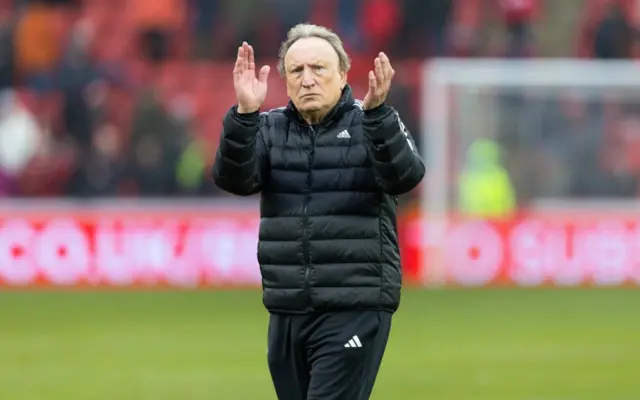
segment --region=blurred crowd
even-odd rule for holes
[[[544,25],[548,5],[555,0],[191,0],[0,0],[0,196],[220,196],[209,180],[208,171],[217,143],[222,115],[235,102],[230,74],[237,46],[244,39],[255,46],[259,63],[274,63],[277,50],[288,29],[299,22],[312,22],[328,26],[340,34],[354,62],[349,82],[360,97],[366,92],[366,73],[376,52],[383,50],[389,54],[398,72],[390,99],[420,143],[420,62],[431,57],[536,57],[540,49],[535,32]],[[575,48],[566,49],[566,56],[621,58],[633,57],[636,34],[629,5],[636,2],[623,1],[616,7],[576,9],[583,22],[574,28],[579,39]],[[271,76],[267,108],[283,105],[287,100],[280,77]],[[490,40],[487,27],[501,36],[499,41]],[[541,134],[540,141],[552,140]]]
[[[640,88],[631,87],[591,88],[587,86],[540,90],[532,89],[504,89],[493,95],[498,107],[496,137],[503,150],[502,162],[511,179],[518,206],[538,199],[589,198],[637,198],[640,194]],[[639,58],[640,54],[639,39],[640,1],[601,0],[591,2],[584,15],[577,39],[576,56],[611,61]]]

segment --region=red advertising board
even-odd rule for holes
[[[259,207],[254,201],[247,204],[227,203],[214,206],[178,206],[171,204],[162,206],[135,204],[129,207],[120,204],[91,206],[60,203],[35,202],[29,207],[10,206],[0,208],[0,288],[77,287],[84,288],[111,287],[259,287],[261,280],[257,258],[257,245],[259,218]]]
[[[256,254],[257,231],[259,219],[256,205],[247,208],[211,209],[199,209],[192,211],[179,211],[171,207],[149,209],[139,208],[86,209],[57,208],[44,212],[18,210],[0,211],[0,287],[49,286],[172,286],[183,287],[206,286],[255,286],[261,284]]]
[[[196,287],[259,286],[261,281],[256,257],[259,217],[257,203],[249,206],[194,207],[93,207],[0,208],[0,288],[68,286],[77,287]],[[437,238],[424,237],[433,221],[424,222],[416,215],[403,216],[398,225],[406,284],[469,286],[530,286],[637,285],[640,281],[640,218],[633,213],[596,213],[538,212],[506,221],[449,220]]]
[[[403,252],[403,265],[409,274],[429,285],[478,286],[606,286],[637,285],[640,281],[640,218],[635,212],[617,213],[596,212],[570,213],[566,212],[539,212],[504,221],[487,221],[452,219],[448,221],[437,237],[425,238],[421,233],[429,231],[429,221],[422,223],[418,216],[411,216],[402,221],[400,234]]]

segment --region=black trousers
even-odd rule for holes
[[[347,311],[305,315],[271,314],[268,335],[268,363],[274,386],[279,400],[366,400],[370,397],[386,346],[390,331],[392,314],[387,312],[373,311]]]

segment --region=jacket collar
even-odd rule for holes
[[[340,119],[344,113],[354,108],[354,98],[351,87],[347,84],[343,90],[340,98],[338,102],[319,124],[320,125],[328,125],[331,123]],[[290,100],[285,110],[285,113],[289,119],[303,125],[308,125],[306,121],[302,117],[291,100]]]

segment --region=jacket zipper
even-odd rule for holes
[[[308,207],[311,197],[311,190],[313,182],[313,177],[312,170],[315,154],[315,132],[313,127],[309,127],[309,134],[311,141],[311,149],[308,154],[309,168],[307,179],[307,189],[303,206],[303,225],[304,229],[303,240],[303,250],[305,273],[305,291],[307,295],[308,307],[311,308],[311,298],[309,277],[311,264],[310,253],[310,235],[309,224]]]

